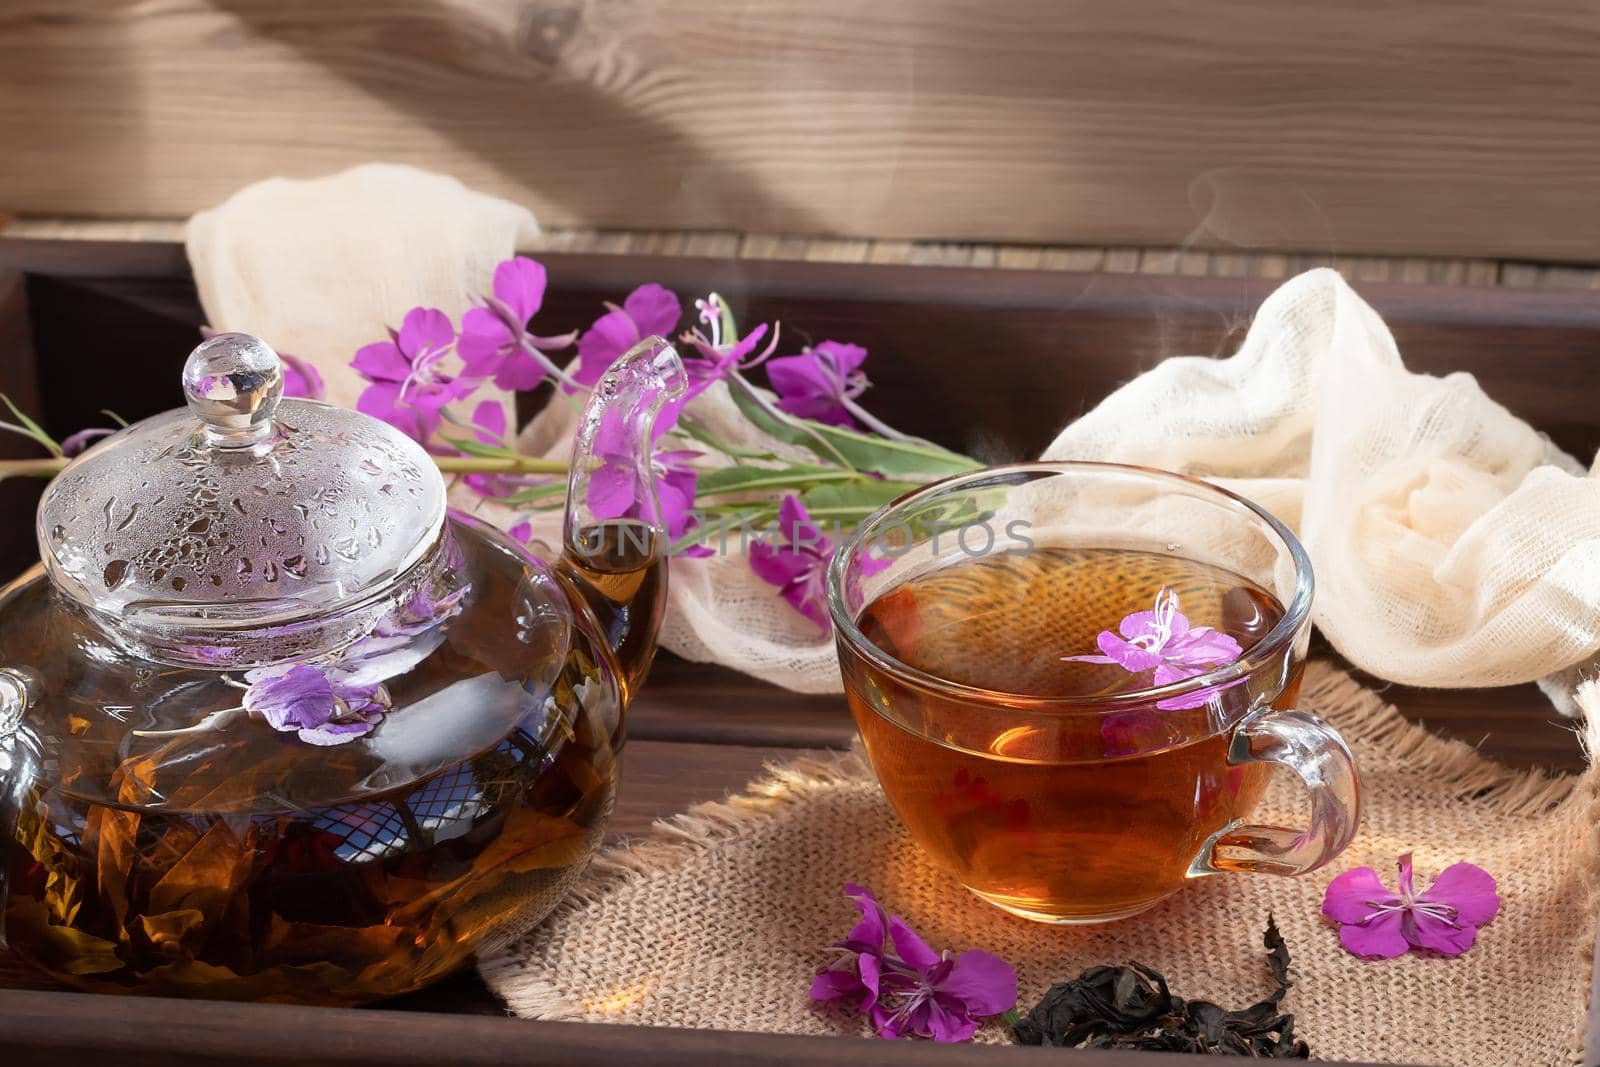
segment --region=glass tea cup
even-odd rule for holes
[[[1051,923],[1092,923],[1124,918],[1151,907],[1194,878],[1228,871],[1296,875],[1324,866],[1350,842],[1359,818],[1359,772],[1342,737],[1322,719],[1294,708],[1305,664],[1313,578],[1304,548],[1281,522],[1248,500],[1198,480],[1150,469],[1106,463],[1022,463],[958,476],[911,493],[873,515],[835,552],[827,581],[847,699],[873,769],[894,809],[920,847],[979,897],[1015,915]],[[1294,772],[1310,796],[1310,814],[1303,829],[1250,822],[1274,764]]]

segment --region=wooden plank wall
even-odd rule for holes
[[[552,224],[872,238],[1299,251],[1321,256],[1422,255],[1600,261],[1600,5],[1590,0],[1239,0],[1200,4],[1179,0],[519,0],[6,0],[0,7],[0,210],[17,213],[180,218],[268,174],[314,175],[376,157],[415,162],[523,202]]]

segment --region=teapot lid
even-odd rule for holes
[[[443,478],[423,448],[385,422],[323,402],[283,397],[283,370],[278,355],[262,341],[246,334],[224,333],[206,340],[189,356],[181,377],[189,406],[144,420],[107,439],[65,469],[48,487],[39,507],[37,533],[46,570],[59,591],[119,629],[219,632],[284,628],[359,603],[389,587],[436,544],[444,521],[446,493]]]

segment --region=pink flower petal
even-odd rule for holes
[[[830,340],[826,340],[814,346],[814,351],[824,358],[830,360],[842,379],[861,367],[868,355],[868,350],[858,345]]]
[[[998,957],[980,950],[970,950],[957,956],[950,974],[938,985],[939,993],[958,998],[972,1015],[985,1016],[1000,1014],[1015,1006],[1017,999],[1017,974],[1010,965]]]
[[[1181,681],[1196,677],[1204,672],[1202,668],[1185,666],[1168,662],[1163,662],[1155,669],[1152,679],[1153,684],[1157,687],[1163,687]]]
[[[1206,627],[1198,627],[1168,642],[1163,651],[1163,656],[1170,661],[1203,666],[1213,666],[1232,662],[1242,654],[1242,647],[1232,636]]]
[[[421,354],[445,348],[455,341],[455,331],[448,316],[438,308],[414,308],[406,314],[398,338],[399,349],[414,359]]]
[[[1155,668],[1162,663],[1161,657],[1156,653],[1148,651],[1121,638],[1109,631],[1102,631],[1097,640],[1098,646],[1104,654],[1130,673],[1136,673]]]
[[[512,526],[507,530],[507,534],[514,539],[526,545],[530,541],[532,534],[532,529],[531,522],[523,521]]]
[[[829,1001],[846,997],[857,997],[863,990],[859,977],[849,971],[840,969],[829,969],[818,973],[814,978],[811,986],[810,995],[812,999],[820,1001]]]
[[[367,387],[358,398],[356,407],[359,412],[386,421],[394,414],[402,386],[397,382],[378,382]]]
[[[1444,869],[1428,889],[1416,898],[1421,901],[1447,903],[1456,909],[1457,921],[1475,926],[1488,922],[1498,913],[1501,905],[1496,880],[1483,869],[1471,863],[1461,862]]]
[[[475,408],[472,421],[479,431],[476,436],[485,444],[498,445],[502,443],[505,436],[507,423],[504,405],[497,401],[483,401]]]
[[[514,392],[524,392],[537,388],[555,368],[548,360],[537,357],[524,349],[511,352],[500,365],[494,376],[495,384],[502,389]]]
[[[899,916],[891,916],[889,922],[889,936],[900,958],[913,967],[922,970],[927,970],[942,961],[940,955],[932,950]]]
[[[857,964],[860,984],[864,991],[864,995],[858,1005],[858,1011],[869,1012],[875,1005],[880,993],[881,971],[881,960],[877,952],[864,952],[858,955]]]
[[[595,385],[609,367],[629,348],[641,339],[636,323],[625,311],[611,311],[597,319],[580,337],[578,343],[579,367],[573,375],[574,380],[585,385]]]
[[[1419,948],[1447,956],[1456,956],[1472,947],[1476,937],[1476,926],[1441,919],[1414,909],[1405,914],[1403,926],[1404,935],[1410,943]]]
[[[638,483],[635,472],[621,465],[608,462],[593,472],[590,478],[588,493],[588,504],[595,517],[601,520],[623,517],[636,504]]]
[[[1397,904],[1400,898],[1383,884],[1379,875],[1371,867],[1359,867],[1344,872],[1332,880],[1326,889],[1321,912],[1332,920],[1343,923],[1359,923],[1373,913],[1378,906]]]
[[[540,309],[547,282],[547,273],[543,265],[527,257],[518,256],[498,264],[494,274],[494,294],[520,317],[525,324]]]
[[[1154,611],[1138,611],[1129,614],[1122,619],[1118,628],[1122,636],[1130,640],[1154,635],[1157,629]]]
[[[832,631],[826,605],[824,565],[817,564],[779,592],[782,598],[805,617],[814,623],[825,633]]]
[[[307,361],[286,353],[279,353],[284,366],[284,396],[311,399],[323,399],[325,395],[325,383],[317,367]]]
[[[803,575],[815,566],[815,561],[806,555],[795,551],[791,547],[773,545],[759,541],[751,544],[748,553],[749,564],[753,572],[764,581],[772,585],[786,587],[800,579]]]
[[[463,362],[463,373],[470,378],[486,378],[495,374],[505,357],[507,348],[513,340],[504,323],[489,308],[473,307],[464,314],[456,350]]]
[[[1383,959],[1401,956],[1409,950],[1409,943],[1404,933],[1401,912],[1388,912],[1376,916],[1362,923],[1347,923],[1340,926],[1340,941],[1351,953],[1369,959]]]
[[[861,918],[840,946],[862,953],[875,953],[881,951],[887,932],[887,919],[884,911],[870,891],[856,884],[845,884],[844,893],[860,911]]]
[[[980,1023],[969,1015],[956,1010],[947,1009],[936,997],[927,1001],[919,1013],[917,1032],[925,1034],[940,1043],[956,1043],[970,1040],[978,1028]]]
[[[404,382],[411,373],[411,362],[393,342],[380,342],[364,346],[357,351],[351,363],[351,367],[371,382]]]
[[[670,338],[682,316],[682,304],[676,294],[658,284],[648,283],[637,288],[627,296],[624,302],[624,310],[637,326],[638,337],[657,335]]]
[[[836,383],[831,380],[815,355],[804,354],[770,359],[765,365],[772,388],[781,398],[819,398],[832,401],[836,392]]]

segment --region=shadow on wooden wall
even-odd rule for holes
[[[814,0],[184,0],[134,5],[115,0],[9,0],[0,13],[0,136],[12,163],[0,173],[0,209],[36,213],[178,217],[215,202],[246,182],[275,174],[311,176],[377,157],[417,163],[531,205],[546,223],[1044,243],[1164,245],[1301,250],[1323,254],[1427,254],[1600,261],[1600,214],[1593,210],[1594,176],[1600,164],[1600,7],[1566,0],[1412,0],[1408,3],[1232,0],[1225,4],[1112,0]]]

